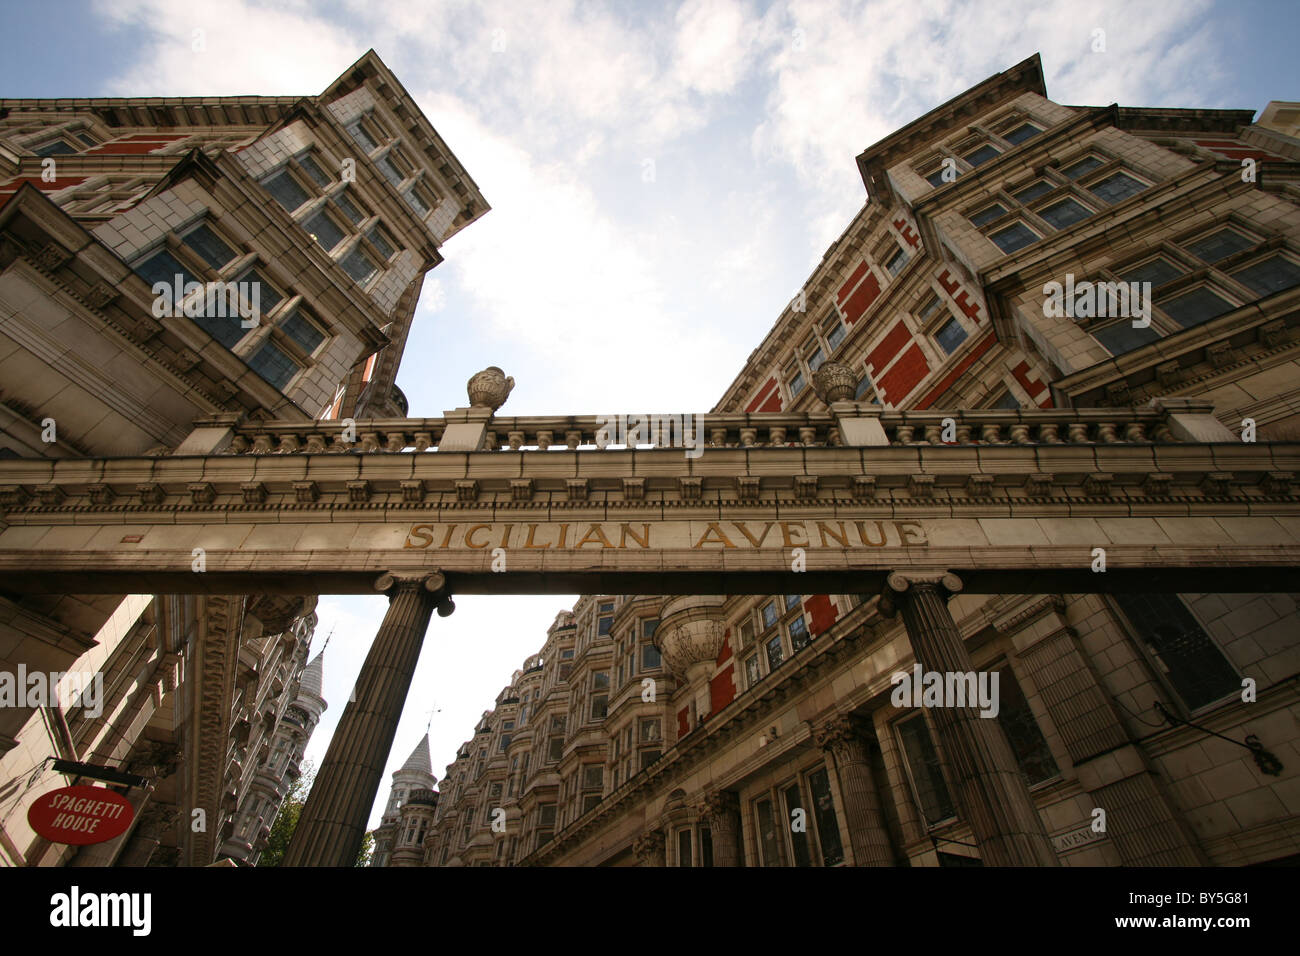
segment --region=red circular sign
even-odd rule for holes
[[[62,788],[43,795],[32,804],[27,814],[28,822],[35,832],[53,842],[74,845],[86,845],[104,842],[118,837],[129,828],[134,812],[131,803],[120,794],[102,787],[82,785]]]

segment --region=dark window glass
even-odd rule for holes
[[[304,223],[304,227],[322,247],[327,251],[333,250],[344,237],[344,233],[327,214],[322,211]]]
[[[1018,145],[1039,134],[1042,131],[1037,127],[1028,123],[1024,123],[1002,134],[1003,138],[1012,143]]]
[[[836,314],[832,313],[823,326],[823,330],[826,335],[828,345],[832,350],[836,349],[841,341],[845,338],[846,332],[843,325]]]
[[[308,201],[309,197],[307,193],[287,171],[282,172],[264,181],[263,185],[274,199],[288,212],[292,212]]]
[[[970,221],[977,227],[981,227],[1005,214],[1007,210],[1000,204],[996,203],[981,210],[970,217]]]
[[[548,742],[548,761],[554,762],[561,759],[563,747],[563,737],[551,737]]]
[[[928,825],[933,825],[954,816],[953,804],[941,770],[940,763],[923,716],[918,714],[899,723],[898,730],[922,812]]]
[[[1160,307],[1186,329],[1203,323],[1232,310],[1234,306],[1205,287],[1199,287],[1172,300],[1160,302]]]
[[[859,382],[855,391],[855,400],[861,400],[865,397],[870,396],[870,402],[877,402],[873,386],[869,376],[864,376]]]
[[[786,611],[794,607],[800,603],[800,595],[785,595],[784,598]]]
[[[234,251],[206,225],[200,225],[183,236],[183,242],[197,253],[209,266],[218,271],[236,257]]]
[[[1059,771],[1055,761],[1020,687],[1009,667],[999,669],[999,711],[998,718],[1007,737],[1021,771],[1031,785],[1056,777]]]
[[[966,155],[964,158],[972,167],[977,167],[991,160],[1000,155],[1000,151],[995,147],[990,144],[986,144]]]
[[[346,272],[359,284],[363,285],[377,273],[378,269],[362,249],[354,248],[340,263]]]
[[[405,177],[390,156],[388,155],[382,157],[377,161],[377,165],[385,177],[394,185],[400,184]]]
[[[809,643],[809,636],[806,624],[802,614],[790,622],[789,629],[792,646],[795,651],[799,650]]]
[[[1036,241],[1039,237],[1028,227],[1019,221],[999,231],[990,236],[991,240],[1005,253],[1010,253],[1019,250]]]
[[[248,359],[248,364],[258,375],[278,389],[283,390],[299,368],[287,354],[273,343],[268,341]]]
[[[692,835],[689,829],[678,831],[677,862],[679,867],[691,867],[691,849]]]
[[[1249,248],[1255,244],[1254,240],[1248,238],[1230,229],[1223,229],[1198,241],[1188,244],[1187,248],[1194,254],[1207,262],[1216,262],[1240,251]]]
[[[700,865],[703,867],[711,867],[714,865],[713,860],[713,851],[711,835],[711,830],[705,826],[700,829],[700,854],[701,858]]]
[[[658,648],[652,644],[644,644],[642,647],[642,669],[649,669],[661,667],[661,654]]]
[[[418,216],[422,218],[426,216],[431,209],[417,189],[413,188],[403,194],[407,203]]]
[[[1072,179],[1076,179],[1098,168],[1103,165],[1103,161],[1095,157],[1090,156],[1073,164],[1062,171],[1064,175]]]
[[[770,602],[764,605],[761,612],[764,629],[771,627],[776,623],[778,616],[777,608],[774,602]]]
[[[1108,203],[1117,203],[1144,190],[1147,186],[1134,178],[1122,172],[1117,172],[1088,187],[1094,194]]]
[[[608,698],[606,694],[597,695],[592,697],[591,714],[592,719],[604,719],[607,715],[607,704]]]
[[[1014,194],[1014,198],[1021,203],[1027,204],[1051,191],[1056,187],[1052,182],[1045,180],[1038,180],[1027,187]]]
[[[1037,213],[1046,221],[1057,229],[1062,229],[1081,221],[1091,215],[1091,211],[1073,199],[1068,199],[1041,210]]]
[[[251,270],[242,275],[238,281],[242,283],[248,283],[256,286],[258,290],[260,312],[264,315],[272,311],[282,300],[282,296],[255,270]]]
[[[345,192],[341,192],[334,197],[334,201],[341,211],[355,224],[359,223],[365,218],[365,214],[351,199]]]
[[[1090,330],[1092,335],[1113,355],[1120,355],[1132,351],[1158,339],[1160,335],[1154,328],[1134,328],[1130,320],[1126,320],[1105,327]]]
[[[293,341],[299,345],[310,355],[324,340],[324,334],[312,323],[295,311],[289,316],[279,326]]]
[[[612,617],[599,617],[597,631],[598,636],[603,636],[608,635],[612,627],[613,619]]]
[[[824,363],[825,357],[819,345],[808,355],[807,360],[809,369],[814,372]]]
[[[307,154],[302,154],[297,158],[300,165],[304,170],[318,185],[322,187],[326,186],[330,183],[330,179],[321,168],[314,158]]]
[[[33,151],[38,157],[47,157],[57,155],[75,154],[79,151],[67,142],[61,139],[56,139],[52,141],[36,147]]]
[[[1197,709],[1241,690],[1240,679],[1217,645],[1205,632],[1177,595],[1141,595],[1115,594],[1114,598],[1171,683],[1190,709]]]
[[[385,261],[391,259],[395,252],[394,248],[387,240],[381,231],[378,227],[374,227],[367,234],[368,238],[380,253]]]
[[[1300,266],[1281,256],[1276,256],[1258,263],[1232,274],[1236,279],[1264,297],[1280,291],[1300,284]]]
[[[377,145],[366,130],[360,121],[358,121],[347,127],[347,131],[358,144],[362,146],[363,150],[367,153],[373,152]]]
[[[1153,289],[1184,274],[1182,270],[1163,258],[1156,258],[1122,275],[1122,279],[1127,282],[1151,282]]]
[[[181,278],[181,286],[200,281],[167,250],[161,250],[143,262],[134,267],[134,271],[144,279],[151,286],[160,282],[164,283],[173,288],[178,274]],[[180,301],[178,297],[175,301]]]
[[[954,317],[942,326],[935,335],[936,340],[946,354],[951,354],[967,337],[968,333]]]
[[[796,371],[790,381],[790,389],[792,397],[796,397],[805,389],[805,382],[801,371]]]
[[[747,686],[752,686],[758,682],[761,678],[759,662],[757,654],[748,658],[745,663],[747,682]]]
[[[211,296],[200,314],[192,320],[228,349],[233,349],[249,330],[242,326],[242,321],[236,309],[232,309],[229,301],[219,304],[217,296]],[[258,367],[253,368],[268,381],[272,381]],[[218,311],[224,311],[226,315],[218,315]]]
[[[771,801],[764,798],[756,803],[756,813],[762,857],[762,865],[766,867],[777,867],[783,865],[780,843],[780,837],[776,828],[778,824],[776,820]]]
[[[844,862],[843,850],[827,770],[822,768],[809,775],[808,780],[815,812],[818,837],[824,866],[833,866]]]
[[[908,258],[905,252],[900,249],[896,251],[892,257],[888,260],[887,266],[887,270],[891,276],[897,276],[907,264]]]
[[[933,187],[937,188],[946,184],[946,182],[943,177],[944,171],[942,167],[931,173],[926,175],[926,179]]]
[[[774,670],[779,666],[783,659],[783,651],[781,641],[781,635],[778,633],[766,643],[766,651],[769,671]]]
[[[658,760],[661,755],[661,751],[656,749],[642,750],[639,755],[640,759],[640,769],[643,770]]]
[[[791,829],[791,837],[795,866],[807,867],[812,865],[812,855],[807,830],[810,814],[803,804],[797,783],[784,788],[783,795],[786,806],[786,823]],[[803,822],[796,829],[795,822],[796,818],[793,814],[795,810],[803,811],[799,815]]]

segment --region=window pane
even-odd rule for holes
[[[1189,708],[1196,709],[1241,690],[1241,681],[1216,644],[1204,631],[1177,595],[1116,595],[1115,599]]]
[[[35,154],[40,157],[47,157],[57,155],[61,155],[74,154],[79,151],[62,139],[57,139],[41,145],[33,150]]]
[[[995,203],[971,216],[970,219],[975,226],[981,227],[1005,214],[1007,210],[1000,204]]]
[[[368,256],[360,248],[354,248],[341,262],[342,268],[359,284],[364,284],[377,273],[378,269],[370,260]]]
[[[1254,240],[1249,239],[1232,230],[1225,229],[1192,243],[1188,244],[1187,248],[1200,258],[1208,262],[1216,262],[1233,254],[1254,245]]]
[[[796,651],[802,648],[808,644],[809,638],[806,623],[801,614],[791,622],[789,628],[792,646]]]
[[[800,600],[799,595],[784,595],[785,603],[785,609],[788,610],[799,604]]]
[[[943,167],[925,176],[927,180],[933,187],[937,188],[947,183],[943,178],[944,172]]]
[[[603,636],[608,635],[612,627],[613,619],[612,617],[600,617],[598,620],[598,625],[597,632],[598,636]]]
[[[282,301],[282,297],[261,275],[256,269],[247,272],[240,276],[238,282],[247,283],[257,288],[259,310],[262,315],[269,313]]]
[[[991,160],[1000,155],[1000,151],[990,144],[986,144],[963,157],[972,167],[977,167]]]
[[[1182,270],[1163,258],[1156,258],[1122,275],[1122,279],[1127,282],[1151,282],[1153,289],[1184,274]]]
[[[181,286],[200,281],[168,251],[162,250],[143,262],[136,265],[133,270],[152,286],[160,282],[165,283],[170,287],[175,285],[177,275],[181,277]]]
[[[1090,330],[1092,335],[1113,355],[1120,355],[1136,349],[1156,340],[1161,336],[1154,328],[1134,328],[1130,319],[1118,323],[1101,328]]]
[[[1281,256],[1275,256],[1267,260],[1248,267],[1233,274],[1235,278],[1263,296],[1270,295],[1274,293],[1300,284],[1300,266]]]
[[[691,867],[691,849],[692,835],[690,830],[682,830],[678,832],[677,851],[677,858],[678,866],[683,867]]]
[[[790,389],[792,397],[796,397],[805,389],[805,382],[801,371],[795,373],[790,382]]]
[[[416,213],[419,217],[423,218],[428,215],[430,208],[422,196],[416,189],[412,188],[403,194],[407,203]]]
[[[768,602],[762,609],[762,617],[764,629],[771,627],[776,623],[778,615],[776,607],[774,602]]]
[[[891,276],[897,276],[907,264],[907,256],[902,250],[898,250],[889,260],[887,264],[887,270]]]
[[[282,391],[299,368],[277,345],[268,341],[252,356],[248,360],[248,365],[263,379]]]
[[[341,192],[334,197],[334,201],[341,211],[355,224],[360,222],[366,217],[363,212],[350,198],[346,192]]]
[[[1039,215],[1046,221],[1057,229],[1062,229],[1087,218],[1092,212],[1073,199],[1067,199],[1039,211]]]
[[[292,212],[307,202],[309,196],[286,170],[263,182],[264,186],[270,194],[287,211]]]
[[[385,261],[392,258],[395,251],[393,247],[387,240],[378,227],[374,227],[368,232],[367,236],[370,241],[382,255]]]
[[[924,322],[930,318],[939,308],[941,303],[937,295],[931,294],[918,312],[919,319]]]
[[[784,788],[783,796],[786,807],[786,825],[791,827],[791,837],[795,866],[806,867],[813,865],[807,829],[808,808],[803,806],[798,785],[794,784]],[[804,821],[803,826],[797,830],[793,825],[795,809],[803,811],[800,815]]]
[[[377,160],[377,165],[383,174],[389,181],[395,185],[399,184],[405,177],[391,158],[389,154]]]
[[[1235,307],[1205,287],[1200,287],[1174,299],[1160,303],[1160,307],[1183,327],[1188,328],[1208,321],[1231,310]]]
[[[333,250],[344,237],[344,233],[323,210],[304,223],[304,229],[327,251]]]
[[[843,850],[827,770],[822,767],[809,775],[808,782],[814,807],[818,837],[824,866],[834,866],[844,862]]]
[[[235,258],[235,254],[227,244],[222,241],[207,225],[201,225],[183,236],[183,242],[196,252],[203,260],[215,270],[219,271],[224,266]]]
[[[330,183],[330,179],[311,155],[307,154],[303,154],[296,158],[304,170],[318,185],[324,187]]]
[[[754,655],[745,660],[745,666],[747,682],[747,687],[752,686],[761,679],[758,655]]]
[[[936,341],[946,354],[950,354],[967,338],[968,334],[954,316],[935,335]]]
[[[783,659],[783,652],[781,642],[781,636],[779,633],[767,642],[766,649],[769,671],[775,670],[779,666]]]
[[[377,145],[368,133],[360,121],[358,121],[347,127],[347,131],[358,144],[361,145],[366,153],[373,152]]]
[[[1090,156],[1062,170],[1063,174],[1072,179],[1076,179],[1097,168],[1103,165],[1103,161],[1095,157]]]
[[[302,347],[309,355],[324,341],[324,334],[312,323],[295,310],[280,325],[281,329],[296,343]]]
[[[923,815],[930,826],[955,815],[952,802],[940,768],[939,759],[923,717],[920,713],[899,723],[898,730]]]
[[[824,363],[825,359],[824,355],[820,347],[816,347],[808,356],[807,360],[810,371],[815,371]]]
[[[1020,409],[1021,405],[1018,399],[1010,391],[1006,391],[995,403],[989,407],[996,409],[1005,409],[1016,410]]]
[[[1002,134],[1003,138],[1014,144],[1019,144],[1024,142],[1041,132],[1041,130],[1032,124],[1025,123],[1007,132]]]
[[[1096,195],[1109,203],[1116,203],[1140,192],[1146,188],[1145,184],[1122,172],[1118,172],[1088,187]]]
[[[1046,180],[1039,180],[1034,183],[1014,194],[1013,195],[1016,200],[1022,203],[1026,204],[1050,192],[1055,188],[1056,185]]]
[[[642,647],[642,669],[649,669],[661,667],[661,655],[659,649],[652,644],[644,644]]]
[[[1036,241],[1039,237],[1028,227],[1022,223],[1018,222],[993,234],[990,238],[1004,253],[1010,253],[1018,250]]]
[[[766,867],[777,867],[783,864],[780,848],[780,838],[776,829],[777,825],[776,817],[770,800],[759,800],[756,806],[756,813],[762,857],[762,865]]]
[[[864,376],[859,382],[855,391],[855,400],[862,400],[865,396],[870,396],[870,401],[877,402],[872,383],[869,376]]]
[[[837,348],[839,343],[844,339],[846,333],[843,325],[836,314],[832,313],[830,317],[826,320],[823,326],[823,331],[826,336],[828,344],[832,350]]]
[[[1028,703],[1010,668],[1004,667],[999,670],[999,709],[998,718],[1007,737],[1021,771],[1031,785],[1050,779],[1058,774],[1059,770]]]

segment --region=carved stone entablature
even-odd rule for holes
[[[1219,497],[1230,495],[1235,478],[1233,472],[1207,472],[1201,482],[1202,491],[1207,495]]]
[[[24,506],[31,497],[27,490],[22,485],[14,484],[12,485],[0,485],[0,507],[9,508],[18,508]]]
[[[153,506],[160,505],[165,498],[165,492],[160,484],[153,482],[146,482],[137,484],[136,491],[142,505],[149,506]]]
[[[985,474],[973,474],[968,477],[966,484],[967,494],[974,498],[987,498],[991,496],[994,483],[993,476]]]
[[[100,505],[111,505],[116,498],[116,494],[111,486],[106,484],[95,484],[88,487],[88,494],[93,504]]]
[[[422,502],[425,498],[426,492],[426,487],[423,479],[402,479],[400,483],[402,498],[403,502],[414,503]]]
[[[1111,473],[1094,473],[1085,476],[1083,486],[1085,494],[1091,497],[1108,497],[1111,493],[1111,487],[1114,477]]]
[[[737,491],[737,496],[739,500],[758,500],[760,492],[760,478],[757,476],[740,476],[735,479]]]
[[[308,481],[294,481],[292,485],[295,495],[295,500],[299,503],[314,503],[319,499],[320,495],[318,484],[314,481],[306,480]]]
[[[188,485],[188,490],[193,504],[198,505],[205,505],[212,504],[216,496],[215,487],[209,482],[196,482]]]
[[[44,245],[32,255],[33,262],[47,272],[55,271],[72,258],[72,254],[57,243],[49,242]]]
[[[795,477],[795,496],[799,499],[814,499],[817,497],[819,478],[816,476],[800,475]]]
[[[876,497],[877,480],[875,475],[857,475],[852,478],[852,496],[858,500],[870,500]]]
[[[642,477],[622,478],[623,493],[626,500],[643,500],[645,496],[645,479]]]
[[[84,296],[86,302],[94,309],[101,309],[120,295],[118,287],[101,282],[91,287]]]
[[[1292,494],[1296,479],[1294,472],[1278,471],[1269,471],[1262,478],[1260,484],[1267,494],[1274,496],[1287,496]]]
[[[699,500],[702,495],[702,479],[698,477],[682,477],[678,479],[679,491],[680,496],[685,500]]]
[[[40,485],[35,488],[37,497],[43,507],[50,508],[56,507],[61,504],[66,497],[66,493],[62,487],[58,485]]]
[[[584,478],[568,478],[566,482],[567,497],[569,501],[584,501],[588,500],[590,491],[588,479]]]
[[[1047,497],[1051,495],[1054,481],[1054,475],[1049,473],[1036,473],[1026,476],[1024,487],[1027,494],[1032,497]]]
[[[929,498],[933,497],[934,491],[935,479],[935,475],[914,475],[909,476],[908,483],[908,491],[913,497],[922,498]]]
[[[240,485],[242,497],[245,504],[249,505],[264,504],[267,498],[267,490],[265,484],[259,481],[244,482]]]
[[[1168,497],[1174,475],[1168,473],[1152,472],[1144,476],[1142,486],[1144,493],[1149,497]]]
[[[365,503],[370,501],[372,494],[371,483],[365,479],[354,479],[346,482],[346,486],[348,494],[348,500],[353,503]]]
[[[1280,342],[1286,333],[1286,327],[1283,319],[1277,319],[1260,325],[1257,331],[1260,343],[1271,349]]]
[[[476,501],[479,496],[479,483],[473,479],[460,479],[455,482],[457,501],[468,502]]]

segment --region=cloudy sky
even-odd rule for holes
[[[443,248],[446,261],[429,276],[399,378],[413,415],[435,415],[466,402],[464,383],[473,372],[497,364],[518,380],[507,414],[703,412],[713,405],[823,253],[866,198],[853,159],[866,146],[992,74],[1039,52],[1051,99],[1068,104],[1262,109],[1270,99],[1300,99],[1293,45],[1300,23],[1295,3],[1140,0],[1040,0],[1031,4],[943,0],[633,3],[425,0],[258,3],[251,0],[102,0],[86,3],[6,3],[0,62],[3,96],[284,95],[318,93],[368,48],[376,48],[478,183],[493,210]],[[396,770],[432,720],[433,760],[438,774],[570,596],[543,597],[463,597],[454,616],[432,623],[389,763]],[[319,764],[385,605],[382,599],[324,597],[317,642],[333,632],[325,667],[329,710],[308,751]]]

